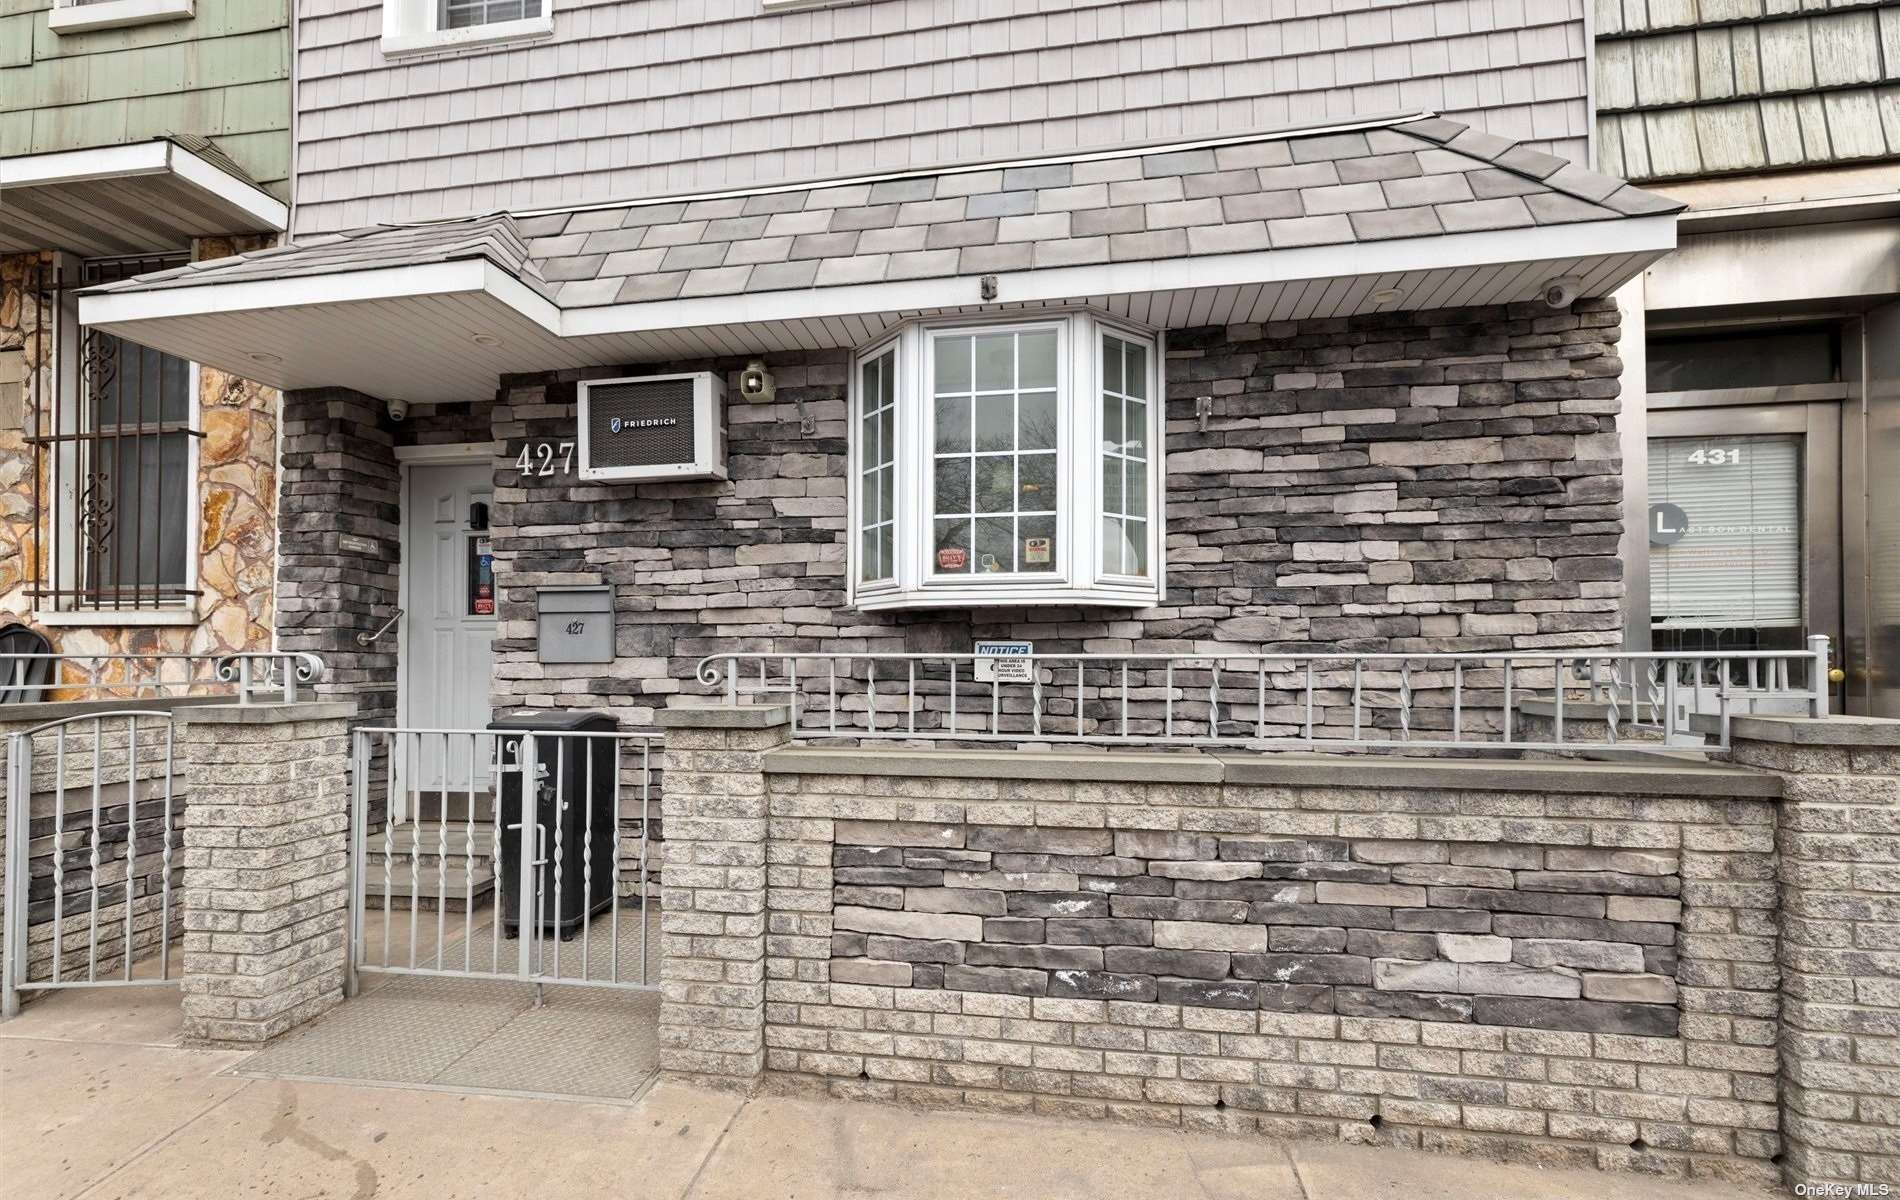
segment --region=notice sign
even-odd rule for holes
[[[1033,682],[1034,672],[1032,659],[1033,643],[1026,641],[980,641],[975,644],[975,678],[978,682],[1023,683]]]
[[[1689,530],[1688,514],[1678,505],[1664,502],[1651,505],[1649,509],[1649,541],[1654,546],[1670,546],[1681,540]]]

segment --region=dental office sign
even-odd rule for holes
[[[978,682],[1029,683],[1034,681],[1033,643],[1026,641],[977,641],[974,646],[975,662],[975,678]]]

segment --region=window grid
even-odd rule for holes
[[[997,574],[1051,574],[1056,571],[1059,459],[1058,337],[1053,327],[941,336],[932,342],[933,464],[932,480],[933,576]],[[1006,346],[1008,364],[1006,382],[993,378]],[[1001,431],[1007,432],[1008,445],[999,444]],[[1007,421],[997,422],[1007,404]]]
[[[499,22],[535,18],[542,15],[542,0],[440,0],[440,29],[468,28]]]
[[[896,350],[895,346],[862,363],[860,397],[861,427],[860,502],[861,552],[860,581],[866,583],[888,580],[895,575],[894,551],[895,531],[895,378]]]
[[[1149,350],[1146,344],[1106,333],[1102,335],[1102,572],[1137,577],[1147,576],[1148,520]]]

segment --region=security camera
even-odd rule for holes
[[[386,410],[391,420],[400,423],[406,419],[410,407],[407,401],[399,399],[391,399],[386,401]]]
[[[739,376],[739,389],[741,394],[749,403],[769,403],[774,399],[776,387],[775,380],[762,361],[756,359],[749,362]]]
[[[1578,297],[1581,281],[1572,275],[1550,279],[1543,286],[1541,297],[1546,306],[1556,311],[1569,307]]]

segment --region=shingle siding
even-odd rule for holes
[[[1598,163],[1601,169],[1631,179],[1675,178],[1900,157],[1900,1],[1824,3],[1819,0],[1690,0],[1680,5],[1620,5],[1598,0]]]
[[[1587,126],[1583,0],[1533,0],[1501,7],[1473,0],[1245,5],[1217,0],[998,0],[894,0],[767,14],[758,0],[557,0],[553,39],[457,55],[385,59],[379,0],[301,0],[299,232],[331,231],[367,223],[598,201],[1185,138],[1416,108],[1436,109],[1564,154],[1580,155]],[[1006,188],[1055,186],[1005,181]]]
[[[81,34],[58,34],[47,26],[53,0],[16,0],[0,4],[0,158],[145,141],[171,132],[209,137],[253,179],[281,199],[288,197],[291,110],[289,0],[197,0],[192,18]]]

